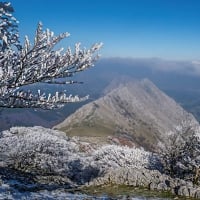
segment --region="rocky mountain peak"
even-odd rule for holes
[[[131,141],[134,145],[142,146],[147,149],[151,150],[155,148],[157,143],[163,140],[163,136],[168,132],[172,130],[187,118],[195,124],[197,122],[192,115],[188,113],[170,97],[160,90],[148,79],[144,79],[139,81],[137,80],[129,81],[121,83],[111,89],[109,88],[108,92],[102,97],[85,105],[79,109],[77,111],[55,127],[57,129],[64,131],[70,135],[76,135],[106,142],[110,138],[116,138],[120,141],[126,139],[127,143]]]

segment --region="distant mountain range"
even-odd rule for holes
[[[185,109],[193,114],[199,122],[200,120],[200,92],[199,88],[200,82],[200,76],[197,70],[191,62],[187,61],[171,61],[154,58],[145,59],[139,58],[103,58],[97,62],[95,67],[82,73],[76,75],[74,79],[85,83],[83,84],[65,86],[57,85],[50,88],[44,85],[42,87],[41,91],[47,93],[55,93],[55,91],[60,91],[67,90],[67,94],[77,94],[81,96],[90,95],[89,101],[81,103],[72,104],[68,104],[64,107],[58,110],[49,111],[29,109],[0,109],[0,131],[7,129],[13,126],[33,126],[38,125],[46,127],[52,127],[61,122],[83,105],[100,97],[105,93],[105,89],[115,80],[121,83],[121,77],[129,77],[130,80],[147,78],[153,82],[160,89],[172,98]],[[39,89],[37,84],[30,89]],[[117,86],[116,81],[112,85]]]
[[[198,123],[193,116],[189,114],[171,98],[156,87],[152,82],[147,79],[144,79],[140,81],[129,81],[125,83],[121,82],[118,85],[114,84],[108,88],[107,93],[102,97],[81,107],[74,113],[67,118],[61,123],[54,127],[65,132],[69,135],[81,136],[85,139],[101,142],[107,142],[110,140],[115,142],[124,143],[128,145],[142,146],[149,150],[154,150],[158,142],[163,140],[166,133],[172,130],[184,120],[189,117],[194,123]]]

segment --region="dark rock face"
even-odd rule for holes
[[[165,141],[164,137],[166,132],[171,131],[185,119],[189,117],[194,124],[198,124],[192,115],[189,114],[173,100],[156,87],[151,81],[146,79],[139,81],[133,81],[119,85],[109,90],[105,96],[93,102],[87,104],[82,107],[60,124],[54,127],[63,131],[70,135],[97,137],[107,138],[109,136],[114,137],[123,143],[123,138],[130,141],[124,143],[130,146],[142,146],[146,149],[151,150],[156,148],[158,141]]]

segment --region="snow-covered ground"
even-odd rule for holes
[[[0,133],[0,200],[7,199],[11,200],[16,199],[31,199],[57,199],[61,200],[68,199],[72,200],[79,199],[97,199],[95,200],[112,199],[104,194],[100,197],[90,196],[76,192],[75,194],[71,194],[69,190],[85,185],[90,185],[100,178],[105,177],[110,171],[114,171],[117,169],[128,169],[131,173],[131,169],[135,169],[135,172],[148,173],[148,169],[151,169],[158,165],[157,157],[141,148],[131,148],[126,146],[108,145],[96,145],[81,141],[78,137],[69,138],[64,133],[59,131],[36,126],[37,127],[14,127],[9,130]],[[141,195],[137,197],[133,196],[128,199],[140,200],[141,199],[152,199],[143,197]],[[126,199],[126,196],[115,197],[114,199]],[[126,172],[123,172],[123,176],[127,176]]]
[[[39,127],[14,127],[9,130],[0,133],[0,199],[81,199],[85,199],[85,195],[74,195],[55,189],[62,184],[64,188],[69,188],[84,184],[107,172],[108,170],[120,167],[132,167],[143,168],[149,166],[151,158],[151,153],[147,152],[142,149],[131,148],[127,147],[122,147],[115,145],[96,146],[85,142],[80,141],[78,137],[71,138],[67,137],[65,133],[55,130]],[[25,190],[25,193],[19,192],[16,188]],[[46,189],[54,187],[56,188],[51,191]],[[40,186],[45,189],[42,191],[40,190]],[[38,192],[30,192],[34,190],[38,190]]]

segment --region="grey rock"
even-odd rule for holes
[[[152,182],[149,184],[149,189],[152,190],[158,189],[157,188],[158,185],[156,183]]]
[[[178,195],[183,196],[189,197],[190,195],[188,188],[185,186],[180,186],[180,188],[178,190]]]
[[[194,187],[194,184],[192,182],[188,181],[186,181],[186,185],[189,189],[190,188]]]
[[[168,190],[168,186],[163,182],[159,183],[157,186],[157,190],[166,191]]]
[[[177,185],[185,186],[187,183],[185,180],[181,179],[177,179]]]
[[[123,168],[119,168],[117,169],[113,169],[108,172],[108,174],[102,177],[98,178],[94,180],[89,183],[89,186],[94,185],[116,184],[120,184],[134,186],[142,186],[151,190],[168,191],[169,191],[173,194],[187,197],[191,197],[200,198],[200,189],[196,186],[194,187],[192,183],[179,179],[174,179],[155,170],[141,169],[134,168],[130,169]]]
[[[195,197],[196,189],[197,188],[192,187],[188,187],[189,195],[191,197]]]
[[[196,190],[195,194],[195,198],[199,199],[200,197],[200,190],[198,190],[200,189]]]

